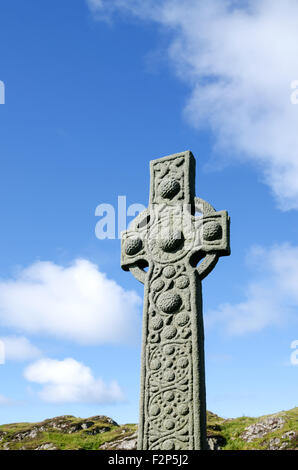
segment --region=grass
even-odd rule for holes
[[[42,423],[13,423],[0,426],[0,450],[7,448],[14,450],[31,450],[45,444],[50,444],[59,450],[99,450],[101,445],[130,436],[135,433],[137,428],[136,424],[128,424],[121,426],[109,421],[107,417],[95,417],[87,419],[76,418],[71,416],[64,416],[43,421]],[[242,438],[244,430],[250,425],[258,422],[268,416],[258,417],[260,418],[244,417],[233,419],[224,419],[210,412],[207,413],[208,433],[208,438],[216,438],[222,450],[234,450],[267,449],[271,439],[280,439],[280,444],[285,442],[287,448],[298,449],[298,407],[294,409],[274,415],[283,418],[285,422],[282,428],[269,433],[261,438],[248,442]],[[296,436],[292,440],[281,437],[289,431],[296,431]],[[31,437],[24,433],[31,433]]]
[[[286,412],[282,412],[270,416],[275,416],[284,418],[285,422],[284,426],[280,429],[274,431],[267,434],[263,437],[258,439],[255,439],[251,442],[247,442],[241,437],[246,427],[250,425],[258,422],[269,416],[263,416],[258,418],[244,417],[231,420],[220,420],[221,434],[227,443],[222,448],[222,450],[264,450],[268,448],[269,440],[279,438],[281,444],[285,441],[290,449],[298,449],[298,407]],[[295,439],[291,440],[281,437],[289,431],[295,431],[297,435]]]

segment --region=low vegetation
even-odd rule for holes
[[[15,423],[0,426],[0,450],[87,450],[124,449],[131,450],[136,448],[136,424],[129,424],[120,426],[110,418],[103,416],[96,416],[86,419],[82,419],[71,416],[62,416],[37,423]],[[258,418],[244,417],[233,419],[224,419],[208,411],[208,442],[211,450],[277,450],[298,449],[298,407],[294,409],[268,416]]]

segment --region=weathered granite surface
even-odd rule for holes
[[[151,182],[149,207],[134,220],[129,229],[122,234],[121,266],[124,270],[128,270],[141,282],[145,284],[144,301],[140,415],[138,438],[138,449],[165,450],[207,449],[206,430],[206,410],[204,356],[204,333],[202,311],[201,280],[210,273],[217,263],[219,256],[230,255],[229,240],[229,218],[226,211],[217,212],[210,204],[195,196],[195,160],[191,152],[187,151],[151,161]]]

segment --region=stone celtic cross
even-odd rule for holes
[[[204,356],[204,332],[202,310],[201,280],[210,273],[217,263],[219,256],[226,256],[230,254],[229,241],[229,218],[226,211],[217,212],[210,204],[195,196],[195,160],[191,152],[187,151],[151,161],[151,180],[149,208],[137,216],[127,231],[122,233],[121,258],[122,269],[129,271],[141,282],[145,285],[144,300],[140,414],[138,437],[138,449],[159,450],[198,450],[206,448],[206,406]]]

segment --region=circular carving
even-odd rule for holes
[[[173,401],[175,397],[174,392],[172,391],[167,391],[166,393],[165,391],[164,398],[165,400],[169,402]]]
[[[164,375],[164,379],[167,381],[172,382],[175,378],[175,373],[170,370],[166,370],[168,371],[165,371]]]
[[[173,277],[176,273],[176,271],[174,267],[172,266],[168,266],[164,268],[163,273],[165,277],[169,279]]]
[[[173,326],[168,326],[164,329],[163,334],[166,339],[172,339],[176,336],[177,332],[177,329]]]
[[[179,414],[184,416],[188,414],[189,413],[189,409],[188,405],[184,404],[180,404],[178,408],[178,412]]]
[[[179,313],[176,318],[176,324],[179,326],[186,326],[189,321],[189,315],[187,313],[181,312],[183,313]]]
[[[139,238],[130,238],[125,241],[125,253],[130,256],[132,256],[139,252],[142,249],[143,245],[142,240]]]
[[[186,339],[191,335],[191,330],[188,328],[187,328],[183,331],[182,336],[183,337],[181,338]]]
[[[157,370],[160,369],[161,365],[160,361],[157,359],[153,359],[150,364],[150,368],[153,370]]]
[[[166,421],[165,419],[164,426],[167,430],[171,430],[174,429],[175,425],[175,422],[171,419],[167,419]]]
[[[162,445],[162,450],[173,450],[175,449],[175,445],[173,440],[166,440]]]
[[[187,358],[179,358],[177,362],[178,367],[185,368],[188,366],[189,362]]]
[[[162,290],[165,284],[163,280],[159,279],[157,279],[152,283],[151,287],[153,291],[158,292]]]
[[[187,276],[182,275],[177,279],[176,280],[176,286],[181,289],[183,289],[189,286],[189,280]]]
[[[160,341],[160,337],[159,333],[153,333],[149,335],[149,341],[153,343],[158,343]]]
[[[174,346],[170,345],[166,345],[164,348],[164,353],[167,355],[172,355],[175,351],[175,350]]]
[[[151,319],[151,325],[154,330],[158,330],[162,328],[163,324],[163,320],[159,317],[158,317]]]
[[[169,252],[169,253],[173,252],[179,248],[180,248],[184,240],[184,237],[182,231],[178,230],[176,230],[172,232],[166,231],[161,234],[159,240],[158,240],[160,248],[165,252]]]
[[[166,209],[160,213],[151,227],[148,234],[148,249],[153,260],[163,264],[167,266],[186,256],[193,247],[193,244],[195,240],[195,232],[191,230],[190,235],[188,228],[191,224],[191,221],[186,220],[182,225],[181,214],[177,214],[175,208],[171,207]],[[188,216],[191,220],[191,215]],[[197,238],[199,235],[198,231]]]
[[[174,292],[165,292],[159,296],[157,303],[158,308],[164,312],[165,313],[173,313],[177,311],[180,307],[182,303],[182,299],[181,299],[180,295]]]
[[[170,177],[165,179],[160,183],[159,190],[159,192],[162,197],[166,199],[171,199],[176,195],[177,195],[180,190],[180,184],[176,179]]]
[[[169,415],[170,414],[172,413],[173,409],[171,406],[168,406],[167,408],[166,406],[165,413]]]
[[[149,414],[152,416],[156,416],[160,413],[160,409],[159,406],[155,405],[152,405],[149,410]]]
[[[210,222],[206,222],[203,226],[203,236],[204,240],[208,241],[212,241],[219,240],[222,238],[222,229],[221,224],[215,221],[208,221]]]
[[[169,368],[173,366],[173,361],[168,359],[167,361],[166,359],[165,366],[167,368]]]

